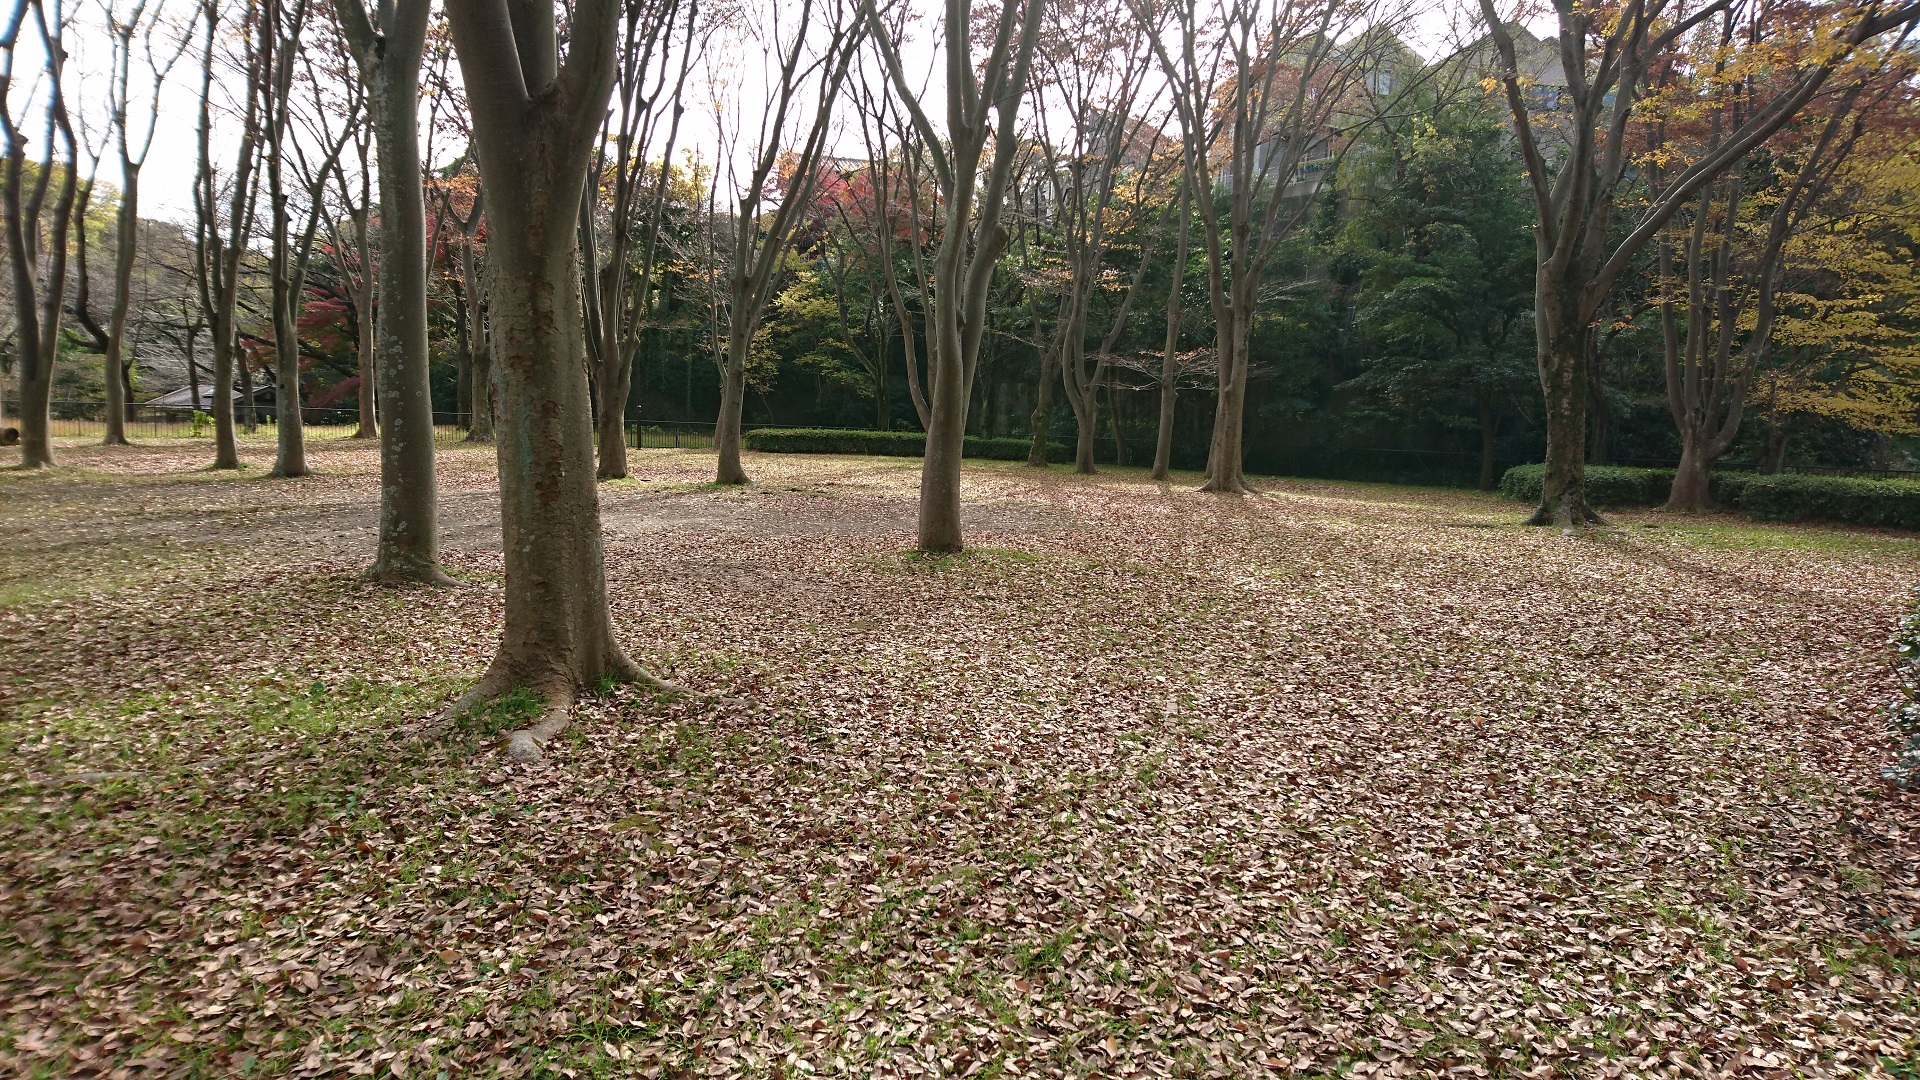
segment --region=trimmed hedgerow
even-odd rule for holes
[[[1596,506],[1630,506],[1653,505],[1666,501],[1673,478],[1673,470],[1603,466],[1589,466],[1586,470],[1586,490],[1588,502]],[[1500,491],[1515,501],[1539,503],[1543,484],[1544,464],[1532,464],[1512,467],[1502,477]]]
[[[1920,484],[1913,481],[1789,474],[1744,476],[1724,496],[1716,489],[1715,496],[1758,519],[1793,521],[1809,520],[1920,529]]]
[[[925,433],[846,429],[759,429],[742,433],[743,448],[762,452],[789,453],[855,454],[885,456],[923,456],[925,444]],[[1003,460],[1025,460],[1028,454],[1028,439],[966,437],[963,452],[967,457]],[[1050,446],[1050,457],[1060,448]]]
[[[1920,529],[1920,482],[1795,474],[1766,475],[1742,473],[1716,473],[1711,480],[1711,492],[1716,503],[1762,520],[1813,521]],[[1674,470],[1591,466],[1586,469],[1587,500],[1597,506],[1650,506],[1665,503],[1670,493]],[[1523,502],[1539,502],[1544,466],[1534,464],[1514,467],[1503,476],[1500,489],[1507,497]]]

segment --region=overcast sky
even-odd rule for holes
[[[747,0],[746,10],[762,12],[753,26],[717,35],[686,87],[688,110],[680,131],[678,160],[694,152],[710,163],[720,155],[721,130],[756,123],[759,101],[765,92],[763,52],[754,32],[771,28],[767,5],[781,0]],[[187,55],[174,69],[163,91],[154,147],[143,175],[141,216],[184,222],[192,218],[192,183],[196,167],[196,100],[199,82],[197,33]],[[82,9],[70,48],[71,92],[84,127],[100,142],[105,129],[110,40],[94,4]],[[1470,12],[1454,0],[1432,0],[1418,11],[1406,33],[1411,44],[1428,55],[1443,50],[1451,35],[1448,29]],[[938,75],[932,23],[927,20],[906,45],[909,69]],[[858,123],[842,123],[835,136],[835,151],[851,156],[862,154]],[[191,0],[148,0],[165,3],[168,19],[187,20],[194,16]],[[220,128],[219,148],[230,167],[236,137],[230,123]],[[100,180],[118,183],[118,161],[109,153],[99,169]],[[460,153],[442,136],[434,150],[442,162]],[[38,87],[24,83],[14,91],[17,110]],[[879,66],[869,61],[851,77],[878,78]],[[144,80],[136,57],[134,79],[138,99],[144,99]],[[938,118],[938,85],[930,86],[929,110]],[[38,61],[23,48],[19,64],[24,72]],[[142,104],[134,108],[136,131],[145,118]],[[314,16],[328,18],[328,7],[320,3]],[[458,61],[450,63],[451,77],[458,81]]]

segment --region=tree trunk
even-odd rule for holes
[[[1769,423],[1766,433],[1766,444],[1760,472],[1773,476],[1781,473],[1784,467],[1785,452],[1792,433],[1786,424]]]
[[[246,433],[253,434],[257,431],[259,410],[256,402],[253,366],[250,359],[236,342],[233,348],[238,363],[241,387],[240,414],[242,425]]]
[[[750,482],[740,463],[740,444],[745,385],[745,335],[731,333],[726,368],[722,376],[721,398],[713,439],[717,455],[715,482],[724,485],[738,485]]]
[[[1480,467],[1478,485],[1479,490],[1490,491],[1496,487],[1495,464],[1495,442],[1497,418],[1492,406],[1491,393],[1483,391],[1477,395],[1481,444]]]
[[[1713,462],[1698,438],[1683,436],[1683,449],[1670,491],[1670,497],[1662,509],[1672,511],[1701,511],[1712,508],[1710,489],[1710,473]]]
[[[216,470],[237,469],[240,465],[237,449],[235,406],[234,400],[235,364],[234,345],[231,336],[215,330],[211,341],[214,355],[212,364],[210,410],[214,421],[215,459],[212,467]]]
[[[297,322],[293,313],[298,300],[293,296],[277,295],[273,298],[273,317],[276,389],[276,457],[272,475],[284,478],[299,478],[312,474],[306,459],[301,393]],[[276,294],[284,287],[276,284]]]
[[[356,245],[360,268],[360,280],[355,291],[358,335],[357,375],[359,379],[356,398],[358,417],[354,439],[369,439],[377,437],[378,429],[376,402],[376,355],[374,313],[374,273],[368,236],[367,207],[363,206],[353,216]]]
[[[626,358],[626,350],[616,348],[617,361],[602,365],[604,375],[593,388],[597,398],[596,422],[598,442],[597,477],[602,480],[624,479],[629,475],[625,431],[625,415],[631,391],[632,365]]]
[[[563,718],[576,693],[609,677],[636,679],[640,673],[615,644],[605,583],[601,526],[594,476],[594,450],[578,279],[571,242],[575,198],[551,192],[552,215],[542,239],[502,219],[489,249],[491,338],[499,396],[497,448],[506,579],[505,632],[490,667],[468,699],[491,697],[517,687],[529,687]],[[515,758],[538,758],[542,735],[534,729],[508,747]]]
[[[964,448],[964,432],[969,399],[962,365],[958,359],[960,336],[957,321],[949,328],[937,313],[935,321],[943,340],[938,348],[931,349],[929,421],[925,444],[918,514],[918,547],[921,551],[941,553],[958,552],[964,549],[960,516],[960,479]]]
[[[1249,494],[1253,491],[1244,479],[1243,429],[1247,363],[1246,318],[1240,316],[1233,318],[1220,337],[1219,381],[1214,428],[1211,444],[1207,479],[1200,490],[1217,493]],[[1249,303],[1239,307],[1239,312],[1251,312]]]
[[[125,424],[132,396],[126,370],[129,363],[126,327],[131,299],[131,279],[137,242],[139,181],[137,171],[130,171],[124,176],[117,224],[112,306],[109,318],[107,345],[103,359],[107,399],[104,445],[128,445]]]
[[[185,343],[184,356],[189,385],[191,410],[196,414],[200,409],[201,396],[199,373],[195,354],[197,331],[190,330]]]
[[[368,101],[377,149],[380,192],[378,295],[376,310],[376,380],[381,448],[381,525],[375,561],[365,574],[372,581],[450,584],[438,565],[436,470],[428,348],[425,216],[418,143],[418,61],[405,62],[397,53],[368,71]]]
[[[1053,349],[1042,348],[1040,360],[1040,375],[1036,392],[1036,403],[1030,418],[1031,436],[1027,465],[1037,467],[1044,467],[1047,463],[1047,451],[1052,403],[1051,398],[1052,385],[1056,375],[1052,361]]]
[[[50,404],[52,384],[52,369],[35,356],[28,356],[23,349],[22,354],[16,361],[19,371],[19,393],[22,465],[27,468],[49,467],[54,464],[50,435]]]
[[[1564,300],[1543,276],[1539,288],[1538,311],[1560,315],[1542,320],[1539,327],[1539,371],[1545,407],[1546,447],[1541,504],[1526,522],[1533,525],[1552,525],[1568,533],[1578,526],[1603,522],[1587,503],[1584,490],[1587,430],[1586,425],[1590,328],[1576,316],[1563,313],[1577,306],[1571,298]]]

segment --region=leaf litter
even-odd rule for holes
[[[975,550],[942,560],[910,555],[913,462],[756,456],[753,489],[707,490],[705,455],[648,450],[631,481],[606,487],[609,575],[620,638],[645,665],[734,700],[663,699],[620,686],[588,699],[543,766],[507,763],[492,738],[529,705],[510,700],[424,745],[405,734],[485,665],[500,624],[500,560],[478,511],[491,480],[485,448],[443,451],[457,590],[389,591],[358,583],[366,516],[378,497],[373,448],[321,442],[314,481],[192,477],[182,450],[67,451],[82,466],[3,479],[6,562],[33,583],[0,616],[0,1069],[15,1075],[1124,1076],[1910,1075],[1920,1052],[1920,805],[1877,782],[1890,744],[1878,711],[1894,690],[1886,642],[1920,562],[1906,539],[1641,516],[1586,540],[1454,523],[1511,520],[1513,508],[1473,494],[1275,480],[1260,499],[1220,499],[1124,473],[1089,479],[983,463],[966,474]],[[101,563],[123,549],[146,557],[124,573]],[[194,519],[227,514],[195,544]]]

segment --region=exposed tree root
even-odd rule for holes
[[[375,562],[359,575],[361,580],[369,583],[397,587],[460,587],[463,583],[447,575],[437,564],[425,561],[395,559]]]
[[[568,727],[572,710],[579,700],[579,689],[565,682],[550,681],[530,686],[490,670],[460,697],[421,723],[411,735],[416,742],[436,738],[461,718],[517,689],[531,690],[542,702],[539,718],[524,727],[506,732],[502,737],[507,757],[518,762],[537,762],[543,759],[543,747]],[[615,657],[612,674],[616,681],[641,685],[657,692],[739,706],[751,705],[747,700],[726,695],[702,695],[687,687],[652,675],[623,655]]]
[[[1574,536],[1579,528],[1591,526],[1605,527],[1611,523],[1592,509],[1583,498],[1564,498],[1553,504],[1543,503],[1522,523],[1529,526],[1550,527],[1559,528],[1563,535]]]
[[[1249,485],[1243,480],[1226,480],[1217,482],[1210,478],[1197,490],[1207,493],[1242,495],[1255,495],[1259,494],[1258,490]]]

